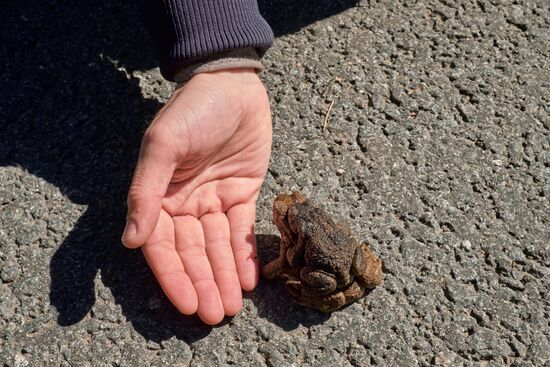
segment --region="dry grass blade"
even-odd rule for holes
[[[326,127],[327,127],[330,115],[330,113],[335,102],[335,100],[333,100],[330,105],[325,116],[323,126],[323,131],[325,131]]]

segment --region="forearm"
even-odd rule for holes
[[[178,78],[198,70],[208,70],[208,65],[202,69],[196,68],[212,62],[229,54],[229,60],[215,65],[218,69],[220,65],[235,65],[250,66],[255,59],[259,66],[258,60],[271,45],[273,38],[273,33],[258,11],[256,0],[143,0],[145,18],[155,40],[159,53],[160,68],[163,76],[169,80],[175,80],[175,76],[179,73]],[[254,52],[244,52],[245,59],[235,60],[235,54],[226,52],[244,49],[255,51],[257,58],[254,57]]]

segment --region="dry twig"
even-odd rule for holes
[[[323,131],[325,131],[326,127],[327,127],[330,115],[331,110],[335,102],[335,100],[333,100],[330,105],[325,116],[323,126]]]

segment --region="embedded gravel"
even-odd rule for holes
[[[264,60],[267,69],[262,75],[272,100],[274,141],[270,168],[258,204],[257,230],[260,255],[264,263],[276,256],[276,230],[271,221],[271,203],[277,192],[299,189],[349,225],[384,261],[384,283],[359,302],[328,316],[292,304],[279,282],[264,282],[246,297],[243,312],[212,329],[195,318],[180,316],[164,297],[140,252],[124,249],[119,242],[125,215],[125,198],[141,136],[150,118],[168,98],[174,86],[159,77],[152,48],[135,7],[118,0],[49,1],[9,1],[1,5],[0,52],[4,55],[0,96],[0,365],[7,366],[487,366],[550,366],[550,4],[544,0],[411,1],[289,0],[259,1],[278,38]]]

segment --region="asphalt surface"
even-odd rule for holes
[[[264,282],[246,297],[243,312],[212,329],[193,317],[180,316],[164,297],[139,251],[126,250],[118,243],[124,222],[126,193],[142,133],[151,117],[169,96],[173,86],[162,80],[155,66],[154,53],[135,8],[120,1],[39,2],[10,0],[1,4],[0,47],[3,63],[0,97],[0,365],[11,366],[245,366],[550,366],[550,66],[550,4],[545,0],[513,2],[504,0],[450,1],[263,1],[260,5],[279,36],[265,59],[266,70],[262,75],[271,96],[274,120],[274,145],[270,169],[258,203],[257,234],[262,263],[274,258],[277,232],[271,221],[271,203],[277,192],[299,189],[352,228],[384,261],[384,284],[359,302],[328,316],[292,304],[280,283]]]

